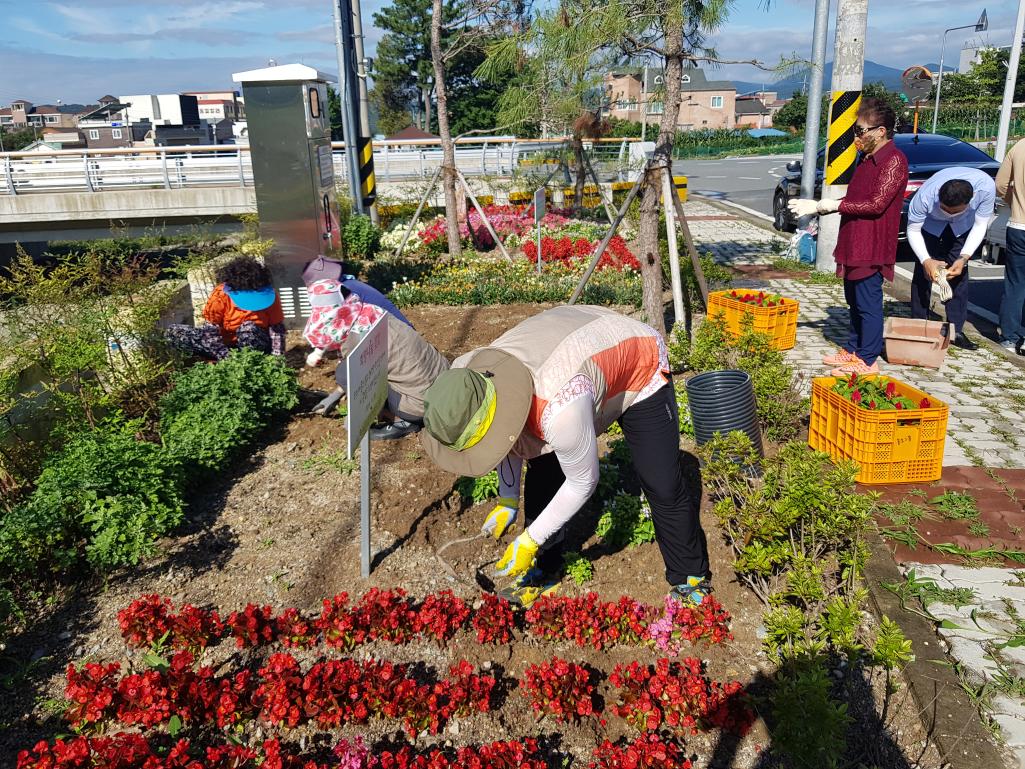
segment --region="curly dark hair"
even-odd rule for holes
[[[245,256],[240,256],[233,259],[218,269],[216,273],[217,282],[225,284],[235,291],[254,291],[272,285],[272,280],[269,270],[259,262],[251,257]]]
[[[858,112],[858,117],[863,117],[873,125],[885,127],[887,138],[893,138],[897,117],[892,107],[880,99],[872,97],[862,99]]]

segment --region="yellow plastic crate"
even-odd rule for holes
[[[753,315],[753,330],[769,336],[775,349],[784,350],[794,348],[796,341],[796,328],[799,309],[799,301],[783,297],[781,303],[774,307],[761,307],[732,298],[730,294],[731,290],[709,292],[708,299],[708,316],[722,316],[732,334],[740,336],[742,326],[742,320],[745,314]],[[745,290],[737,289],[738,293]]]
[[[833,460],[848,459],[857,462],[861,468],[857,480],[865,484],[878,484],[934,481],[941,478],[949,406],[926,393],[891,377],[883,377],[894,383],[897,393],[919,403],[927,397],[930,407],[904,410],[870,410],[858,406],[832,389],[838,379],[832,377],[813,378],[808,444],[813,448],[828,454]]]

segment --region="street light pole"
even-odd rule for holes
[[[641,140],[643,143],[646,139],[647,105],[647,101],[648,97],[647,92],[648,68],[646,63],[643,68],[642,77],[642,125]]]
[[[932,127],[932,133],[937,133],[938,115],[943,76],[943,66],[945,51],[945,42],[946,36],[949,32],[958,30],[969,29],[979,32],[988,30],[988,18],[986,10],[984,8],[976,24],[966,25],[946,29],[942,36],[939,72],[936,89]]]
[[[830,0],[816,0],[816,7],[813,31],[813,44],[810,87],[807,96],[805,139],[802,164],[801,191],[801,198],[811,199],[815,196],[816,166],[821,118],[822,95],[830,4]],[[808,223],[807,218],[800,223],[801,228],[806,228]]]
[[[1025,0],[1019,0],[1015,29],[1010,51],[1010,55],[1000,115],[995,159],[999,162],[1003,161],[1007,149],[1010,121],[1022,45],[1022,38],[1025,33]]]

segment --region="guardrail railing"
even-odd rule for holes
[[[250,148],[244,144],[95,150],[57,150],[46,152],[16,152],[0,154],[0,194],[15,195],[46,192],[96,192],[127,189],[172,189],[233,186],[248,187],[253,185]],[[539,160],[560,154],[565,147],[563,139],[526,140],[509,137],[488,137],[457,141],[456,165],[466,175],[513,176],[528,159]],[[379,181],[406,181],[429,178],[442,163],[441,140],[374,142],[375,173]],[[623,163],[628,157],[631,138],[589,142],[589,151],[595,163]],[[332,143],[335,177],[343,183],[348,183],[344,142]]]

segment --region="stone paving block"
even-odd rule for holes
[[[952,635],[946,636],[941,629],[940,634],[944,635],[949,647],[949,653],[961,664],[965,677],[972,685],[981,686],[991,679],[999,672],[999,668],[994,661],[986,657],[986,650],[982,643],[977,640],[959,635]]]
[[[1025,606],[1025,587],[1015,586],[1017,580],[1014,575],[1014,569],[991,567],[972,568],[955,565],[942,565],[941,570],[943,578],[953,587],[968,587],[974,589],[981,603],[994,602],[1000,604],[1005,598]]]
[[[1007,745],[1015,751],[1016,756],[1020,761],[1022,757],[1020,750],[1025,748],[1025,722],[1022,718],[998,713],[993,715],[993,720],[999,725],[1001,732],[1001,736]]]

